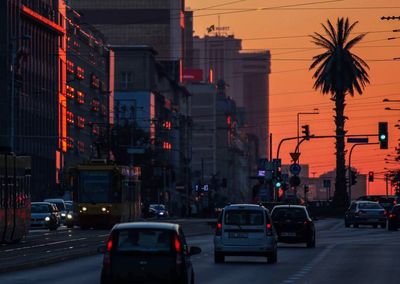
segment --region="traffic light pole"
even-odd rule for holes
[[[356,146],[365,145],[375,145],[380,144],[379,142],[377,143],[357,143],[352,145],[349,155],[349,160],[348,173],[349,179],[348,184],[348,188],[349,200],[351,203],[352,188],[351,190],[352,184],[351,166],[351,159],[353,150]]]

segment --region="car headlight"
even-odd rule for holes
[[[67,214],[67,219],[72,219],[74,217],[70,214]]]
[[[108,210],[104,207],[102,207],[101,210],[102,212],[106,212]]]
[[[160,215],[164,215],[166,213],[162,212],[157,213]]]
[[[50,217],[47,216],[47,218],[46,216],[44,220],[48,222],[50,221]]]
[[[62,218],[63,217],[66,217],[66,213],[61,213]]]
[[[82,211],[85,211],[83,212],[87,211],[87,208],[86,207],[82,207]]]

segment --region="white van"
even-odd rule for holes
[[[267,257],[269,263],[277,263],[277,235],[272,223],[269,211],[263,206],[251,204],[236,204],[227,206],[220,213],[217,223],[216,231],[214,239],[214,262],[219,263],[224,262],[226,256],[262,256]]]

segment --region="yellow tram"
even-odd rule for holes
[[[140,197],[140,168],[136,167],[120,166],[105,160],[91,160],[93,161],[70,168],[68,172],[69,186],[71,187],[78,217],[78,223],[82,229],[93,227],[99,227],[108,228],[119,222],[127,222],[136,220],[141,216]]]

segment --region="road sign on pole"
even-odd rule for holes
[[[290,173],[293,175],[299,175],[300,171],[301,173],[301,169],[300,165],[295,163],[296,164],[292,164],[290,167]]]
[[[290,155],[294,163],[296,163],[298,160],[301,154],[302,153],[297,152],[293,152],[291,153],[290,154]]]

